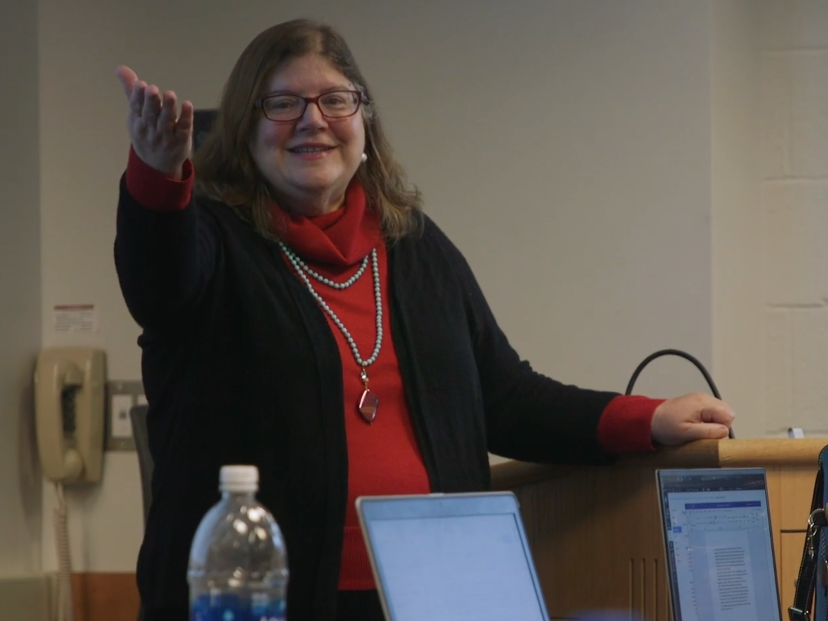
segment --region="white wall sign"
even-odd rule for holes
[[[94,333],[98,332],[98,313],[94,304],[75,304],[71,305],[55,305],[53,308],[53,321],[54,331],[58,333]]]

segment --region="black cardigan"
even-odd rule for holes
[[[143,384],[149,402],[148,429],[155,469],[152,484],[153,501],[138,562],[137,577],[147,621],[184,620],[188,602],[186,571],[191,541],[200,519],[217,499],[218,470],[224,464],[255,464],[261,472],[259,499],[273,512],[287,543],[290,571],[288,614],[292,621],[332,621],[334,617],[348,482],[341,365],[337,344],[321,309],[279,255],[277,247],[259,235],[227,206],[199,199],[181,211],[161,212],[144,209],[129,195],[122,178],[118,210],[115,260],[122,291],[130,312],[141,327]],[[425,218],[424,233],[390,244],[388,255],[392,332],[414,429],[433,491],[452,492],[484,490],[491,486],[487,451],[512,458],[541,462],[607,461],[597,441],[597,425],[602,411],[615,394],[569,387],[534,372],[514,351],[499,328],[463,256],[430,219]]]

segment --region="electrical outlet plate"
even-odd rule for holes
[[[106,445],[106,451],[135,451],[135,446],[129,412],[132,406],[146,403],[142,381],[111,380],[107,382]]]

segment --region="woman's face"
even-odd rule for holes
[[[275,197],[282,207],[307,215],[316,215],[333,211],[340,207],[348,184],[360,165],[365,146],[365,132],[362,108],[350,117],[332,119],[324,117],[316,104],[309,103],[300,119],[288,122],[275,122],[268,119],[261,113],[251,141],[252,157],[259,170],[276,192]],[[357,90],[353,84],[324,58],[316,54],[289,60],[268,79],[265,95],[288,94],[313,97],[335,90]]]

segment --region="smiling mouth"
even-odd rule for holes
[[[306,154],[319,153],[331,150],[335,147],[327,146],[315,146],[313,147],[299,147],[288,149],[290,152],[300,154]]]

